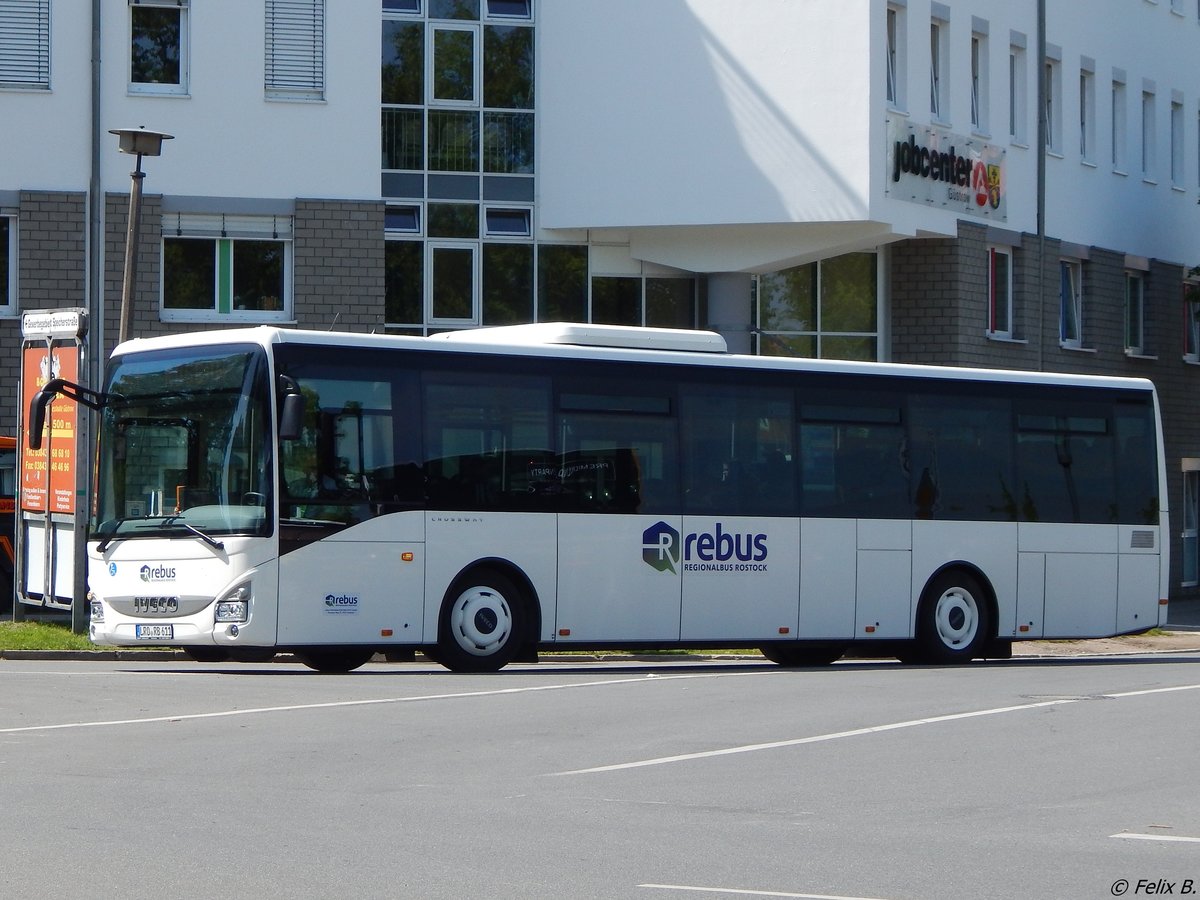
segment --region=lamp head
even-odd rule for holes
[[[162,141],[175,138],[173,135],[145,129],[144,125],[137,128],[110,129],[109,133],[119,136],[119,152],[149,156],[157,156],[161,154]]]

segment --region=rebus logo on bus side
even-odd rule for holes
[[[660,521],[643,532],[643,560],[658,571],[677,573],[676,564],[683,558],[685,571],[698,571],[759,572],[766,571],[765,561],[768,555],[767,541],[768,537],[765,533],[747,533],[727,532],[719,521],[712,532],[694,532],[687,535],[681,542],[679,532],[666,523]]]

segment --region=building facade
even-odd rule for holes
[[[8,0],[0,5],[0,105],[10,138],[0,145],[0,348],[0,375],[13,402],[0,405],[0,430],[14,430],[20,312],[78,305],[91,310],[94,358],[110,351],[117,333],[132,164],[108,129],[141,126],[175,135],[147,161],[133,333],[138,336],[257,323],[407,334],[550,319],[717,329],[741,352],[1130,375],[1153,378],[1162,396],[1168,461],[1173,596],[1200,585],[1200,430],[1190,405],[1200,381],[1200,296],[1193,296],[1190,269],[1200,263],[1200,75],[1192,63],[1200,36],[1200,11],[1182,0],[1049,0],[1041,23],[1036,0],[785,0],[570,3],[559,0],[382,0],[380,4],[301,0],[92,0],[89,16],[58,0]]]

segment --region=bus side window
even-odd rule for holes
[[[670,514],[679,512],[678,446],[677,429],[670,398],[644,389],[625,393],[615,386],[611,392],[596,388],[562,393],[559,399],[560,470],[562,474],[561,507],[563,511],[633,514]]]
[[[1016,521],[1017,508],[1013,487],[1012,445],[1008,427],[1012,415],[1010,401],[973,394],[931,394],[913,395],[910,404],[908,459],[913,518],[921,519]]]
[[[734,387],[707,384],[683,386],[680,397],[683,456],[684,512],[691,514],[765,516],[790,516],[795,514],[792,398],[789,391],[758,386]]]
[[[425,458],[424,469],[430,508],[440,509],[524,511],[551,508],[557,484],[557,472],[550,449],[550,381],[544,377],[493,373],[428,373],[424,375],[423,393]]]
[[[899,398],[877,393],[864,401],[856,391],[830,391],[817,402],[801,404],[801,434],[803,515],[867,518],[912,518],[908,481],[908,456]]]

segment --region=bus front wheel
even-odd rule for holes
[[[940,574],[930,582],[923,594],[919,605],[916,626],[917,647],[921,658],[936,663],[963,663],[981,655],[989,638],[990,624],[990,613],[985,591],[977,579],[969,573],[961,570],[950,570]]]
[[[442,610],[437,648],[435,654],[437,661],[454,672],[491,672],[499,670],[513,660],[520,649],[524,618],[523,597],[514,583],[499,571],[477,570],[461,578],[452,588]]]

